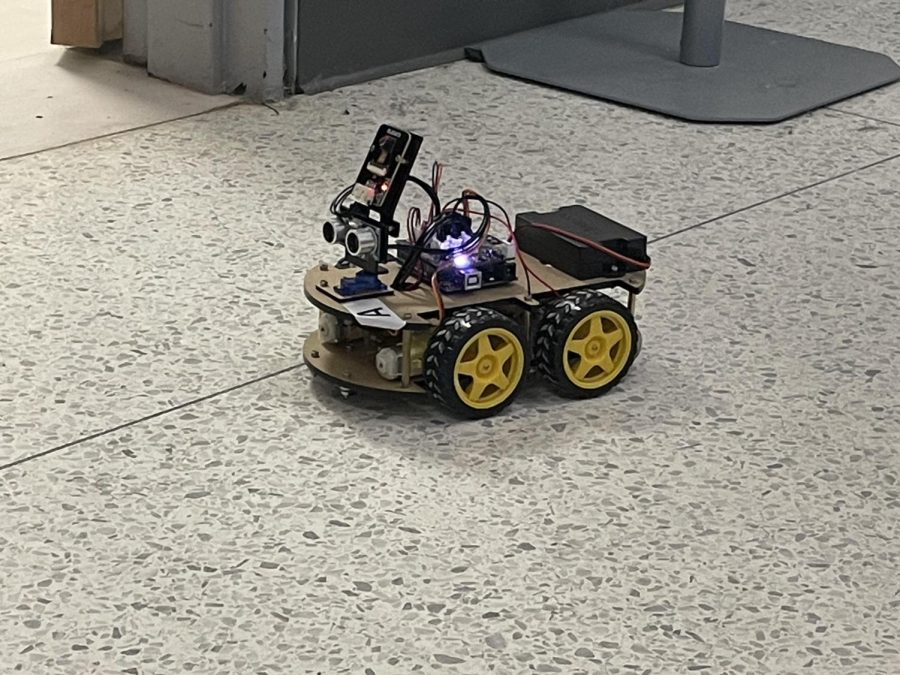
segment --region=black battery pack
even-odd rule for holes
[[[576,205],[563,207],[551,213],[530,212],[518,214],[516,218],[516,236],[520,250],[557,269],[578,279],[619,276],[643,268],[628,263],[597,249],[584,242],[575,240],[540,226],[550,226],[600,245],[626,257],[649,265],[646,236],[585,207]]]

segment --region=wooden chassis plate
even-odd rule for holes
[[[523,271],[520,264],[519,279],[509,284],[456,294],[443,295],[446,311],[474,305],[493,305],[501,303],[515,302],[527,307],[533,307],[554,293],[536,280],[532,280],[533,295],[529,297]],[[523,254],[526,264],[558,291],[571,290],[581,288],[622,288],[635,296],[643,290],[646,279],[646,271],[632,272],[620,277],[601,277],[585,280],[575,278],[555,268],[543,264],[531,256]],[[351,314],[342,304],[357,298],[336,299],[332,290],[345,277],[355,275],[355,268],[343,269],[323,264],[310,269],[305,277],[304,288],[306,297],[319,309],[334,314]],[[415,291],[398,291],[377,296],[386,306],[411,326],[435,326],[438,322],[438,309],[430,288],[424,285]],[[385,265],[387,271],[378,277],[389,287],[400,265],[394,261]]]
[[[393,381],[385,379],[379,375],[375,363],[376,347],[358,341],[344,345],[322,344],[318,332],[314,332],[305,340],[303,352],[305,362],[312,371],[339,385],[353,389],[370,390],[395,394],[426,394],[425,390],[413,381],[405,387],[400,380]]]

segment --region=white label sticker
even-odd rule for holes
[[[401,330],[407,323],[379,299],[371,298],[347,302],[342,305],[352,313],[360,325],[365,326],[390,330]]]

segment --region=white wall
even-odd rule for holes
[[[209,93],[243,93],[253,100],[279,99],[282,95],[284,64],[284,0],[126,0],[126,54],[138,61],[141,50],[141,7],[146,11],[145,35],[146,39],[145,59],[151,75]]]
[[[147,63],[147,0],[124,0],[123,55],[128,62],[144,65]]]
[[[225,3],[225,66],[226,86],[231,90],[243,83],[246,87],[246,94],[254,100],[270,100],[282,98],[284,84],[284,0],[233,0]]]

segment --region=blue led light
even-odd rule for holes
[[[472,263],[470,257],[465,254],[456,254],[453,258],[453,262],[454,266],[460,269],[464,269],[470,267]]]

